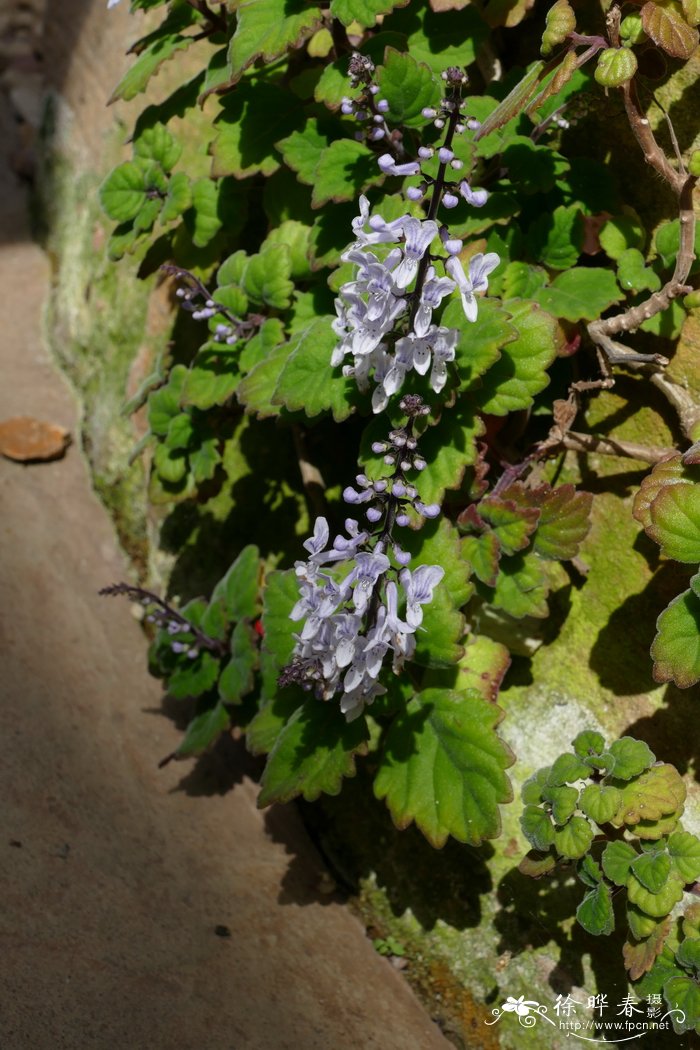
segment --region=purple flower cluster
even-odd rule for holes
[[[368,198],[360,196],[360,214],[351,222],[356,241],[342,256],[343,261],[353,263],[356,268],[355,278],[341,287],[336,303],[336,319],[332,326],[340,341],[332,354],[331,365],[338,366],[350,355],[354,363],[343,367],[343,375],[354,377],[361,390],[368,391],[370,375],[376,384],[371,404],[375,413],[384,411],[390,397],[400,390],[407,374],[412,370],[423,376],[430,370],[429,383],[433,391],[440,392],[447,381],[447,364],[454,360],[460,330],[432,323],[432,315],[446,297],[458,289],[466,318],[473,323],[478,315],[476,293],[487,289],[488,276],[501,260],[494,252],[472,256],[466,271],[459,257],[463,242],[443,235],[442,244],[448,256],[438,259],[446,273],[440,277],[432,261],[425,267],[425,257],[439,233],[438,223],[431,219],[420,220],[407,214],[389,222],[377,215],[370,216]],[[395,245],[382,260],[372,249],[379,245]],[[398,337],[395,331],[398,321],[408,313],[405,335]]]
[[[296,680],[325,700],[341,692],[340,707],[348,722],[358,717],[366,706],[387,690],[377,681],[386,656],[391,651],[393,673],[398,673],[415,652],[415,633],[423,619],[422,606],[430,602],[435,588],[445,575],[440,566],[420,566],[413,573],[405,566],[399,570],[393,569],[382,538],[370,546],[370,538],[352,518],[345,521],[347,536],[338,535],[329,548],[329,525],[324,517],[316,519],[313,535],[303,544],[310,556],[294,566],[302,594],[289,615],[293,621],[304,621],[297,643],[293,660],[280,679],[282,685]],[[402,602],[405,606],[404,619],[398,612]]]

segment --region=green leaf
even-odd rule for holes
[[[459,841],[476,845],[501,833],[498,805],[512,800],[512,791],[504,771],[513,762],[512,754],[494,730],[503,715],[496,706],[487,702],[475,691],[459,692],[429,688],[412,699],[389,728],[374,785],[375,795],[386,800],[394,822],[399,828],[406,828],[413,820],[433,846],[441,848],[450,835]]]
[[[515,261],[508,264],[503,274],[503,294],[505,298],[534,298],[536,292],[546,284],[548,279],[546,272],[543,268],[522,262]]]
[[[271,353],[284,341],[284,326],[280,318],[267,318],[260,327],[257,333],[246,342],[240,352],[238,359],[238,364],[242,373],[246,374],[257,364],[266,360]]]
[[[649,890],[631,873],[627,882],[628,897],[631,903],[635,905],[646,914],[658,919],[668,915],[672,909],[683,897],[683,884],[678,878],[674,877],[669,878],[659,891],[655,893]]]
[[[483,635],[470,634],[465,643],[465,652],[458,665],[458,675],[456,685],[461,689],[476,689],[487,701],[496,702],[502,681],[511,663],[509,652],[505,646]]]
[[[217,133],[211,148],[213,158],[212,177],[232,175],[240,179],[259,173],[268,177],[280,168],[280,158],[274,147],[275,143],[287,137],[304,122],[300,100],[291,93],[263,80],[257,80],[254,84],[243,81],[234,92],[222,98],[221,111],[215,122]]]
[[[451,301],[443,312],[441,323],[447,327],[460,329],[460,339],[456,349],[455,366],[458,372],[460,390],[466,390],[499,359],[501,347],[517,338],[517,330],[510,322],[510,314],[504,310],[497,301],[484,299],[479,302],[478,314],[475,322],[471,323],[465,320],[461,302],[456,300]]]
[[[253,367],[240,384],[237,390],[237,399],[245,408],[247,412],[256,414],[258,418],[266,418],[280,415],[281,407],[272,401],[281,375],[287,362],[291,345],[285,342],[274,348],[266,357]]]
[[[279,379],[272,399],[274,404],[284,405],[289,411],[304,411],[309,419],[330,410],[335,421],[340,422],[352,414],[359,402],[359,395],[355,384],[349,379],[334,373],[330,365],[331,354],[337,342],[337,337],[331,327],[332,317],[319,317],[288,344],[288,357]]]
[[[626,916],[631,935],[638,940],[642,940],[652,934],[659,927],[657,921],[634,906],[628,903],[626,910]],[[617,884],[624,885],[628,879],[625,877],[624,881]]]
[[[345,26],[349,26],[353,23],[357,23],[361,26],[367,28],[374,26],[378,16],[387,14],[394,8],[398,6],[405,6],[410,0],[331,0],[330,5],[331,14]]]
[[[297,624],[290,619],[290,613],[300,597],[299,585],[294,569],[283,572],[275,571],[267,575],[263,595],[263,609],[262,618],[263,638],[260,658],[262,681],[262,694],[264,698],[275,697],[278,689],[277,679],[281,671],[291,660],[295,645],[294,636],[297,632]]]
[[[671,860],[666,852],[657,852],[651,853],[645,852],[635,859],[630,866],[633,873],[642,885],[652,893],[658,894],[666,883],[671,872]]]
[[[536,527],[540,514],[536,507],[519,506],[514,500],[498,497],[488,496],[478,504],[478,515],[489,524],[505,554],[512,555],[528,546],[532,533]]]
[[[147,201],[146,191],[147,187],[143,169],[132,162],[125,162],[113,170],[107,177],[100,187],[99,196],[102,207],[108,216],[116,222],[125,222],[134,219]]]
[[[154,450],[153,465],[161,480],[168,484],[176,484],[184,479],[188,470],[188,461],[185,451],[180,449],[172,449],[163,443]]]
[[[651,523],[647,531],[652,538],[660,544],[662,554],[685,563],[698,563],[700,559],[700,485],[684,484],[670,484],[659,489],[649,509]]]
[[[534,539],[533,549],[543,558],[554,560],[566,560],[574,558],[577,554],[581,543],[591,529],[589,517],[594,496],[588,493],[576,491],[573,485],[565,484],[547,493],[544,498]]]
[[[420,127],[426,123],[426,118],[422,116],[422,109],[426,107],[437,107],[442,97],[442,92],[433,72],[427,65],[417,62],[410,54],[388,47],[385,53],[384,64],[377,70],[376,81],[380,89],[379,97],[389,101],[389,111],[386,116],[388,121],[393,124],[410,127]]]
[[[636,215],[627,215],[613,217],[606,222],[599,233],[599,239],[601,245],[609,257],[616,261],[620,260],[628,250],[633,249],[642,250],[646,239],[644,228]]]
[[[614,742],[608,749],[615,759],[611,772],[616,779],[627,781],[631,780],[651,767],[656,760],[656,757],[645,742],[626,736]]]
[[[264,704],[251,721],[246,730],[246,748],[253,755],[267,754],[271,751],[285,726],[293,714],[300,709],[306,698],[305,694],[298,688],[285,688],[277,693],[270,701]]]
[[[520,824],[524,835],[533,847],[541,851],[545,851],[553,845],[555,828],[549,815],[543,808],[529,803],[524,809],[520,819]]]
[[[464,653],[462,642],[465,632],[465,620],[460,610],[473,594],[473,586],[469,580],[470,568],[460,557],[460,537],[455,527],[444,516],[435,521],[428,522],[419,531],[406,529],[399,543],[412,555],[411,566],[412,572],[421,565],[441,565],[445,571],[445,576],[434,592],[432,602],[423,607],[423,621],[420,629],[416,634],[415,662],[428,667],[448,667],[460,660]]]
[[[236,621],[246,618],[251,619],[255,618],[260,610],[261,563],[259,549],[254,545],[248,545],[243,549],[225,574],[215,586],[210,601],[210,606],[215,603],[220,603],[224,609],[229,622]]]
[[[470,565],[475,576],[486,586],[494,587],[497,583],[500,553],[500,544],[495,533],[488,531],[481,535],[467,536],[462,540],[462,556]]]
[[[651,648],[651,655],[654,662],[653,674],[655,681],[662,682],[672,681],[680,688],[688,688],[700,681],[700,599],[690,588],[677,596],[661,614],[656,622],[657,632]]]
[[[287,220],[272,230],[261,246],[263,252],[268,249],[281,249],[286,250],[289,260],[289,276],[297,281],[311,278],[311,271],[309,263],[309,238],[311,227],[296,220]]]
[[[253,673],[257,663],[257,650],[253,628],[242,620],[237,623],[233,631],[230,645],[231,659],[224,667],[219,680],[219,692],[222,699],[229,703],[237,703],[253,688],[254,680]]]
[[[209,650],[202,650],[194,659],[190,659],[185,655],[181,656],[178,665],[168,680],[168,694],[176,699],[200,696],[214,686],[218,678],[220,665],[218,660]]]
[[[337,109],[341,104],[343,97],[348,96],[348,59],[345,55],[341,58],[327,65],[323,71],[314,91],[314,98],[316,102],[323,103],[331,109]],[[358,51],[361,55],[369,57],[378,66],[382,61],[386,46],[391,46],[403,51],[407,50],[407,41],[404,35],[393,32],[381,32],[371,36],[359,47]]]
[[[314,184],[316,170],[324,151],[330,144],[330,137],[321,131],[319,122],[315,120],[308,120],[302,130],[296,131],[276,144],[282,155],[286,164],[297,173],[299,181],[308,185]]]
[[[567,206],[559,206],[552,212],[545,212],[537,218],[528,231],[528,243],[531,251],[536,259],[552,269],[567,270],[575,266],[583,247],[583,219],[580,204]]]
[[[134,153],[136,157],[157,162],[166,174],[173,169],[182,154],[182,146],[162,123],[156,123],[144,129],[134,141]]]
[[[548,615],[547,596],[549,588],[547,579],[541,563],[537,557],[529,554],[519,554],[500,561],[498,578],[492,596],[488,599],[491,604],[517,619],[529,616],[541,618]]]
[[[346,138],[333,141],[322,153],[314,173],[312,200],[312,207],[316,209],[329,202],[353,201],[369,186],[382,180],[383,177],[377,165],[376,154],[363,144]]]
[[[258,806],[262,808],[274,802],[286,802],[300,795],[308,801],[313,801],[322,794],[337,795],[341,789],[343,777],[355,776],[355,756],[367,753],[368,728],[364,716],[347,723],[336,703],[314,699],[308,700],[292,714],[272,748],[262,777]]]
[[[700,901],[697,901],[687,907],[684,913],[681,925],[682,932],[684,937],[700,937]]]
[[[661,764],[648,770],[622,788],[622,804],[613,821],[618,827],[624,823],[633,826],[642,821],[656,821],[662,817],[682,812],[686,794],[685,785],[676,768],[668,764]]]
[[[195,482],[199,484],[214,477],[216,469],[222,458],[219,448],[219,439],[212,436],[201,440],[197,448],[190,450],[189,455],[190,468]]]
[[[615,885],[622,886],[626,884],[629,877],[630,866],[638,858],[639,854],[630,843],[618,839],[607,843],[601,857],[601,862],[604,873]]]
[[[594,837],[594,832],[589,822],[582,817],[574,816],[563,827],[554,829],[554,847],[559,855],[567,858],[574,859],[582,857],[589,849]]]
[[[676,961],[686,968],[700,973],[700,938],[686,938],[681,943],[676,952]]]
[[[542,800],[542,792],[544,787],[547,783],[551,771],[551,767],[544,767],[528,778],[524,783],[521,790],[522,801],[527,805],[538,805]]]
[[[125,75],[120,80],[109,99],[109,104],[118,100],[129,101],[145,90],[152,76],[156,74],[162,66],[178,52],[189,47],[196,39],[192,36],[184,36],[177,32],[168,32],[145,46]]]
[[[579,794],[578,788],[564,786],[560,787],[548,787],[544,789],[543,796],[551,805],[552,817],[556,825],[564,825],[576,811]]]
[[[666,944],[660,953],[653,967],[641,980],[636,986],[637,995],[642,998],[652,994],[657,994],[661,992],[666,981],[671,977],[683,975],[683,971],[677,966],[673,950]]]
[[[621,802],[621,794],[616,787],[591,784],[586,787],[581,794],[579,806],[587,816],[599,824],[609,822],[618,810]]]
[[[579,733],[572,743],[575,752],[580,758],[585,759],[592,755],[599,755],[603,752],[605,745],[604,737],[599,732],[592,730],[586,730]]]
[[[217,405],[223,405],[231,398],[239,382],[240,378],[235,358],[228,347],[222,344],[211,342],[201,348],[186,378],[182,395],[182,404],[193,406],[203,411]]]
[[[473,464],[476,458],[476,439],[484,433],[484,424],[469,404],[462,403],[443,413],[437,425],[428,429],[420,438],[419,449],[428,466],[414,480],[420,498],[425,504],[442,503],[447,490],[460,489],[466,467]]]
[[[528,852],[518,865],[518,871],[525,876],[536,879],[548,874],[556,867],[557,859],[552,853],[543,854],[533,850]]]
[[[599,864],[593,858],[591,854],[587,854],[577,863],[576,870],[578,878],[586,885],[591,888],[595,888],[603,879],[603,874]]]
[[[201,753],[217,739],[230,725],[230,715],[223,703],[219,701],[216,706],[200,713],[189,723],[184,737],[174,754],[178,757],[182,757]]]
[[[554,786],[558,786],[569,783],[573,783],[590,775],[589,767],[575,755],[567,752],[557,757],[550,769],[547,784]]]
[[[477,50],[488,37],[490,30],[475,8],[470,6],[463,10],[436,13],[427,4],[412,6],[406,11],[396,11],[385,21],[384,28],[407,32],[408,43],[405,49],[419,62],[424,62],[435,72],[439,74],[449,66],[467,67],[475,60]]]
[[[643,290],[656,291],[661,288],[661,281],[658,275],[650,268],[645,266],[644,257],[638,249],[631,248],[622,252],[618,260],[618,277],[621,287],[625,290],[638,292]]]
[[[275,309],[283,310],[289,307],[294,286],[290,279],[291,261],[289,250],[286,245],[278,245],[265,249],[248,259],[242,276],[241,285],[252,302],[269,306]]]
[[[700,839],[691,833],[683,831],[679,831],[670,835],[667,846],[669,856],[674,869],[686,885],[700,879]]]
[[[576,910],[576,918],[585,931],[595,936],[612,934],[615,926],[611,892],[607,884],[602,882],[586,894]]]
[[[557,276],[551,285],[536,292],[534,297],[541,306],[555,316],[569,321],[594,320],[609,307],[623,298],[614,275],[610,270],[593,267],[575,267]]]
[[[191,206],[192,200],[191,188],[189,178],[185,172],[178,172],[169,180],[167,193],[160,216],[161,223],[166,224],[177,219]]]
[[[651,506],[655,499],[662,489],[668,485],[692,483],[696,478],[700,481],[700,474],[695,467],[686,468],[683,463],[681,453],[674,453],[655,465],[652,471],[643,480],[634,500],[633,509],[633,514],[635,518],[644,528],[648,532],[652,527]]]
[[[667,223],[661,224],[655,234],[654,241],[655,250],[665,268],[674,267],[680,247],[680,223],[678,218]],[[691,273],[696,272],[698,265],[697,257],[700,253],[700,230],[696,227],[695,231],[694,250],[696,260],[691,269]]]
[[[502,346],[500,359],[483,376],[481,388],[474,393],[483,411],[493,415],[501,416],[530,407],[536,394],[545,388],[550,380],[545,371],[556,357],[556,323],[553,317],[539,308],[536,303],[523,300],[509,300],[505,305],[518,332],[516,339]]]
[[[230,84],[235,84],[243,72],[259,58],[268,63],[291,49],[299,47],[303,41],[309,38],[322,24],[322,15],[319,7],[307,4],[304,0],[248,0],[237,7],[237,26],[229,47]]]
[[[222,223],[218,213],[219,195],[221,182],[215,182],[208,178],[198,180],[192,186],[192,201],[195,215],[194,222],[193,243],[198,247],[205,247],[221,229]]]
[[[700,987],[694,978],[683,976],[671,976],[665,983],[663,987],[663,994],[669,1009],[682,1011],[682,1019],[676,1014],[671,1015],[675,1033],[694,1030],[700,1035]]]
[[[600,52],[597,59],[597,63],[594,73],[594,77],[597,83],[606,88],[616,88],[628,83],[637,71],[638,65],[636,56],[630,48],[620,47],[618,48],[607,48]]]

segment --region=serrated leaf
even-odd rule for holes
[[[684,937],[700,937],[700,901],[696,901],[687,908],[684,913],[681,926]]]
[[[573,783],[588,776],[590,772],[589,767],[575,755],[567,752],[557,757],[550,769],[547,784],[554,786],[558,786],[569,783]]]
[[[647,531],[652,527],[652,522],[650,508],[656,497],[664,487],[679,484],[691,484],[695,481],[700,481],[700,472],[692,466],[688,467],[684,466],[681,453],[674,453],[655,465],[651,472],[644,478],[638,491],[635,496],[633,507],[633,515]]]
[[[183,480],[188,472],[188,463],[186,451],[179,449],[172,449],[164,443],[156,447],[153,458],[153,466],[162,481],[168,484],[173,485]]]
[[[542,800],[542,791],[548,780],[551,771],[551,767],[544,767],[528,778],[522,785],[521,794],[522,801],[527,805],[538,805]]]
[[[261,246],[262,250],[283,248],[287,250],[290,266],[288,275],[296,281],[308,279],[311,275],[309,260],[309,238],[311,227],[296,220],[287,220],[272,230]]]
[[[217,467],[222,460],[218,437],[203,437],[195,448],[189,450],[189,462],[192,475],[196,484],[200,484],[205,481],[213,478]]]
[[[676,597],[660,615],[656,623],[657,633],[651,646],[651,655],[654,662],[653,673],[654,680],[658,682],[672,681],[680,688],[688,688],[700,681],[700,599],[691,588]]]
[[[693,978],[685,976],[672,976],[664,983],[663,990],[664,997],[670,1010],[682,1011],[682,1017],[677,1014],[671,1014],[675,1033],[680,1033],[693,1030],[700,1035],[700,986]]]
[[[608,256],[618,262],[628,250],[633,249],[641,250],[644,246],[646,238],[644,228],[636,215],[625,215],[608,219],[599,233],[599,241]]]
[[[500,555],[500,544],[495,532],[488,531],[480,535],[466,536],[462,542],[462,556],[469,563],[476,578],[489,587],[494,587],[497,581]]]
[[[528,546],[530,537],[537,526],[540,513],[537,508],[518,505],[516,501],[499,497],[487,496],[478,504],[478,513],[490,526],[497,537],[503,552],[508,555],[512,555]]]
[[[626,290],[636,292],[644,290],[653,291],[659,290],[661,286],[661,281],[658,275],[650,268],[645,266],[644,257],[638,249],[631,248],[622,252],[618,260],[618,277],[621,287]]]
[[[541,512],[534,539],[533,548],[543,558],[554,560],[568,560],[575,557],[590,528],[590,513],[594,496],[588,493],[576,491],[573,485],[565,484],[547,493],[541,506]]]
[[[546,371],[556,355],[556,322],[552,316],[539,308],[536,303],[524,300],[508,300],[505,305],[518,332],[516,339],[502,346],[500,359],[487,371],[482,380],[483,386],[475,394],[482,410],[493,415],[501,416],[530,407],[536,394],[545,388],[549,381]]]
[[[258,656],[253,627],[242,621],[237,623],[232,633],[230,645],[231,660],[225,664],[220,677],[218,687],[221,698],[228,703],[238,703],[251,691],[254,681],[253,673],[257,663]]]
[[[263,637],[260,656],[263,698],[271,698],[276,696],[278,691],[277,679],[281,671],[290,661],[294,652],[297,624],[290,619],[290,613],[300,596],[298,581],[293,569],[284,572],[274,571],[267,575],[263,595],[263,606],[262,619]],[[300,689],[293,691],[302,695]]]
[[[243,72],[259,58],[268,63],[290,49],[298,47],[322,25],[322,15],[319,7],[307,4],[304,0],[248,0],[237,7],[237,26],[229,46],[230,85],[235,84]]]
[[[282,405],[290,411],[303,411],[310,419],[329,410],[337,423],[349,417],[359,404],[360,397],[355,383],[332,369],[330,365],[331,354],[337,342],[337,337],[331,327],[332,317],[319,317],[289,342],[287,357],[272,398],[274,404]]]
[[[543,854],[533,850],[529,852],[520,862],[518,866],[518,871],[522,874],[528,877],[537,879],[549,873],[556,867],[557,859],[552,853]]]
[[[581,858],[589,849],[594,837],[594,832],[589,822],[584,817],[574,816],[563,827],[554,829],[554,847],[559,855],[571,859]]]
[[[630,866],[639,856],[638,852],[627,842],[615,840],[607,843],[601,857],[601,864],[606,877],[619,886],[625,885],[629,877]]]
[[[169,179],[167,195],[163,203],[160,220],[164,225],[178,218],[191,206],[192,196],[189,178],[185,172],[178,172]]]
[[[685,563],[700,563],[700,484],[670,484],[660,488],[649,508],[650,524],[646,532],[661,546],[661,552],[666,556]]]
[[[604,737],[598,732],[594,730],[584,730],[572,742],[573,750],[579,758],[584,759],[592,755],[599,756],[603,752],[605,745]]]
[[[240,378],[235,358],[228,347],[213,342],[203,345],[187,375],[182,394],[182,404],[194,406],[202,411],[217,405],[223,405],[231,398],[239,382]]]
[[[436,107],[443,96],[434,73],[427,65],[417,62],[410,54],[388,47],[385,52],[383,65],[377,70],[376,81],[380,90],[380,97],[387,100],[389,104],[387,119],[393,124],[410,127],[419,127],[427,123],[421,112],[424,107]]]
[[[685,968],[693,970],[697,973],[700,973],[700,938],[686,938],[680,944],[676,952],[676,961]]]
[[[555,316],[569,321],[592,320],[597,318],[609,307],[623,298],[614,275],[610,270],[594,267],[575,267],[557,276],[550,285],[537,291],[533,297],[541,306]]]
[[[100,187],[99,196],[102,207],[108,216],[116,222],[126,222],[134,219],[147,201],[146,193],[147,187],[143,169],[132,162],[125,162],[113,170],[107,177]]]
[[[547,597],[549,586],[542,564],[533,554],[519,554],[501,560],[496,585],[491,596],[487,599],[491,605],[502,610],[518,620],[528,615],[539,618],[548,616]]]
[[[109,99],[110,104],[118,100],[129,101],[145,90],[150,80],[168,60],[178,52],[190,47],[195,40],[194,36],[184,36],[177,32],[169,32],[160,36],[144,47],[125,75],[120,80]]]
[[[476,415],[472,406],[462,403],[443,413],[437,425],[429,428],[420,439],[419,449],[428,466],[417,476],[414,483],[423,502],[427,504],[435,503],[442,504],[446,491],[458,489],[462,482],[466,468],[476,461],[476,439],[484,433],[485,428],[481,419]]]
[[[338,19],[344,26],[349,26],[353,23],[357,23],[361,26],[367,28],[374,26],[378,16],[387,14],[395,7],[405,6],[410,0],[331,0],[330,10],[334,18]]]
[[[405,48],[417,61],[426,63],[433,71],[439,74],[450,66],[466,67],[475,60],[477,49],[489,35],[489,28],[473,6],[457,12],[450,11],[436,14],[423,4],[415,8],[411,7],[405,15],[403,11],[396,11],[385,23],[387,29],[403,30],[405,24],[409,45]]]
[[[645,938],[637,943],[626,941],[622,948],[625,967],[628,971],[631,980],[636,981],[652,968],[658,956],[662,950],[669,935],[671,922],[670,918],[654,925],[653,931]]]
[[[618,810],[621,802],[621,796],[619,790],[614,787],[595,784],[590,784],[582,791],[579,804],[584,814],[599,824],[609,822]]]
[[[599,864],[593,858],[591,854],[586,854],[578,863],[576,868],[578,879],[591,888],[595,888],[603,879],[603,874]]]
[[[646,914],[658,919],[667,916],[672,909],[683,897],[683,884],[678,878],[672,877],[668,879],[659,892],[654,893],[649,890],[631,873],[626,884],[629,901]]]
[[[262,776],[258,807],[262,808],[274,802],[286,802],[300,795],[308,801],[313,801],[322,794],[336,795],[340,792],[343,778],[355,775],[355,756],[367,754],[368,729],[364,716],[347,723],[336,702],[324,702],[313,698],[308,700],[291,715],[271,750]]]
[[[636,987],[637,995],[641,997],[646,997],[651,994],[657,994],[661,992],[665,983],[670,977],[683,975],[683,971],[677,966],[673,950],[666,943],[650,971],[644,975]]]
[[[554,842],[554,834],[555,828],[549,815],[542,807],[532,804],[526,805],[520,818],[520,823],[523,833],[532,846],[537,850],[546,851]]]
[[[686,885],[700,879],[700,839],[691,833],[683,831],[678,831],[669,836],[667,847],[668,852],[673,868],[683,880]]]
[[[566,206],[559,206],[551,212],[543,213],[530,227],[527,238],[530,249],[536,259],[552,269],[567,270],[575,266],[583,247],[583,219],[580,204]]]
[[[386,801],[395,824],[402,829],[414,821],[434,847],[441,848],[450,835],[461,842],[477,845],[487,838],[494,838],[501,832],[498,805],[512,800],[512,792],[504,770],[512,763],[512,754],[494,730],[502,716],[500,710],[473,691],[459,692],[430,688],[414,697],[389,728],[374,785],[375,796]]]
[[[666,852],[645,852],[635,859],[630,866],[632,872],[642,885],[652,893],[658,894],[666,883],[671,872],[671,860]]]
[[[470,635],[466,641],[464,655],[459,662],[457,684],[460,689],[476,689],[487,701],[496,702],[502,681],[511,662],[509,652],[505,646],[483,635]]]
[[[254,545],[248,545],[240,553],[226,573],[215,586],[210,601],[210,606],[216,603],[221,604],[225,611],[229,622],[245,618],[252,619],[257,616],[260,610],[261,563],[259,549]]]
[[[443,516],[436,521],[428,522],[418,531],[406,530],[399,543],[412,555],[411,566],[412,572],[421,565],[441,565],[445,571],[445,576],[434,592],[432,602],[425,606],[421,630],[417,632],[415,662],[428,667],[450,667],[459,661],[464,654],[462,643],[465,632],[465,620],[461,610],[473,593],[473,586],[469,580],[470,568],[460,557],[460,537],[455,527]]]
[[[166,173],[172,170],[181,156],[182,146],[162,123],[156,123],[146,128],[135,138],[133,146],[135,156],[156,162]]]
[[[613,821],[616,826],[626,824],[634,826],[641,821],[656,821],[663,817],[677,813],[684,804],[686,793],[685,785],[676,768],[668,764],[661,764],[650,769],[622,787],[622,804]]]
[[[194,210],[194,222],[193,243],[198,247],[205,247],[220,230],[222,223],[218,213],[219,191],[220,183],[207,178],[199,180],[192,185],[192,202]]]
[[[177,667],[168,679],[168,693],[175,699],[184,699],[201,695],[213,687],[218,678],[220,665],[218,660],[209,650],[203,650],[193,659],[188,659],[186,655],[181,657]]]
[[[190,721],[183,739],[175,752],[175,756],[182,757],[199,754],[212,744],[230,725],[230,714],[222,702],[218,702],[214,707],[202,712]]]
[[[564,825],[574,813],[577,807],[579,792],[577,788],[565,786],[558,787],[544,787],[543,792],[543,798],[550,803],[552,817],[556,825]]]
[[[445,327],[457,328],[460,332],[460,338],[455,351],[455,367],[458,373],[460,390],[466,390],[499,359],[501,347],[517,338],[517,330],[510,321],[510,315],[495,300],[480,300],[476,322],[470,323],[465,321],[462,305],[460,301],[451,301],[443,312],[442,323]]]
[[[383,176],[377,165],[376,154],[362,143],[343,137],[333,142],[322,152],[314,173],[312,197],[312,208],[317,209],[331,200],[336,203],[355,200],[359,194],[370,186],[383,180]]]
[[[626,917],[632,937],[638,940],[642,940],[652,934],[658,925],[657,921],[634,906],[628,903],[626,909]]]
[[[642,25],[645,33],[660,47],[674,58],[689,59],[697,48],[700,37],[697,30],[689,25],[684,19],[678,5],[670,0],[660,0],[656,2],[649,0],[641,9]]]
[[[221,103],[221,112],[215,122],[217,133],[211,148],[213,160],[211,175],[215,178],[226,175],[241,179],[260,173],[268,177],[280,168],[280,158],[274,147],[275,143],[287,137],[303,124],[303,113],[299,99],[291,93],[263,80],[256,80],[255,84],[243,81],[234,92],[225,96]]]
[[[545,286],[548,280],[547,272],[544,268],[517,261],[508,264],[503,274],[502,281],[502,291],[504,298],[532,298],[537,290]]]
[[[282,155],[286,165],[296,172],[300,182],[310,185],[314,185],[315,173],[324,150],[330,145],[329,136],[320,130],[319,122],[315,120],[308,120],[302,130],[296,131],[276,144]]]
[[[681,0],[681,3],[685,19],[688,24],[693,27],[697,26],[700,22],[700,0]]]
[[[576,918],[580,925],[590,934],[595,936],[608,935],[613,932],[615,924],[610,888],[602,882],[584,896],[583,900],[576,910]]]
[[[239,401],[248,413],[255,413],[260,419],[278,416],[282,408],[272,400],[274,396],[280,377],[286,365],[290,351],[290,344],[285,342],[274,348],[264,359],[254,366],[241,382],[236,393]]]
[[[291,262],[289,251],[286,245],[278,245],[263,250],[257,254],[250,256],[245,267],[241,282],[246,294],[252,302],[280,310],[288,309],[295,284],[290,280]]]
[[[348,59],[343,55],[340,59],[326,65],[314,91],[314,100],[336,110],[341,104],[343,97],[348,96]],[[370,58],[376,66],[381,64],[386,47],[391,46],[403,51],[407,49],[406,35],[392,32],[381,32],[370,36],[358,49],[359,54]]]
[[[620,780],[629,781],[651,767],[657,758],[645,742],[629,737],[622,737],[613,743],[608,749],[615,759],[611,772],[616,779]]]
[[[285,726],[294,713],[299,709],[307,697],[300,688],[284,688],[269,701],[265,703],[251,721],[246,730],[246,748],[253,755],[267,754],[271,751]]]

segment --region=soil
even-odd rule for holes
[[[2,986],[0,1041],[1,1050],[80,1050],[87,1048],[170,1050],[356,1050],[437,1050],[449,1046],[390,962],[376,954],[361,925],[345,907],[292,806],[260,813],[256,806],[257,788],[243,746],[233,740],[196,766],[173,763],[158,771],[157,761],[175,748],[182,735],[163,705],[160,685],[146,675],[146,641],[126,602],[98,597],[98,588],[128,576],[108,515],[93,494],[79,444],[75,401],[46,353],[40,319],[50,279],[49,261],[30,237],[25,192],[18,179],[31,173],[28,138],[5,104],[0,107],[0,134],[6,150],[0,169],[0,320],[3,385],[0,389],[0,420],[26,415],[66,427],[75,439],[61,460],[27,465],[0,458],[1,636],[5,658],[0,689],[0,730],[4,744],[0,780],[3,805],[0,862],[4,901],[0,923]],[[33,113],[25,91],[22,104]]]

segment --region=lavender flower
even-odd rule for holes
[[[477,301],[474,293],[481,291],[486,291],[488,286],[487,276],[500,264],[500,257],[495,253],[478,253],[469,261],[468,276],[464,271],[461,261],[457,256],[453,256],[447,260],[445,267],[447,271],[455,281],[459,289],[465,315],[468,320],[474,322],[477,317]]]

